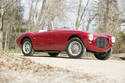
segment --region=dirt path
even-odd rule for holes
[[[37,63],[44,64],[48,64],[55,67],[61,67],[59,68],[69,69],[70,71],[77,72],[87,73],[93,75],[100,75],[110,79],[116,80],[117,81],[112,83],[125,83],[125,61],[110,60],[102,61],[94,59],[85,59],[87,58],[81,59],[72,59],[65,57],[59,57],[55,58],[51,57],[46,57],[40,56],[38,57],[27,57],[29,58]]]

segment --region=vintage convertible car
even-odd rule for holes
[[[33,55],[34,52],[48,52],[49,55],[53,57],[55,57],[62,51],[66,51],[68,55],[72,58],[79,58],[87,52],[91,52],[94,53],[94,54],[97,59],[104,60],[108,59],[112,52],[111,46],[115,43],[115,37],[112,36],[107,34],[96,34],[87,32],[71,30],[50,30],[46,31],[42,30],[39,32],[37,32],[25,33],[18,37],[16,41],[20,48],[21,48],[24,55],[27,56]]]

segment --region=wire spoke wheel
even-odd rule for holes
[[[79,55],[82,49],[81,44],[79,42],[75,41],[74,41],[72,42],[71,42],[68,48],[69,52],[74,56],[75,56]]]
[[[27,38],[23,40],[22,45],[22,51],[25,56],[29,56],[33,54],[34,50],[33,49],[32,44],[30,39]]]
[[[23,46],[23,50],[27,55],[31,50],[31,43],[29,41],[25,41],[27,42],[24,42]]]
[[[67,50],[66,50],[68,55],[72,58],[79,58],[83,55],[85,54],[86,50],[86,49],[81,40],[80,39],[75,37],[76,38],[73,38],[68,41]]]

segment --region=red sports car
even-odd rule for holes
[[[79,58],[87,52],[91,52],[94,53],[94,54],[97,59],[104,60],[108,59],[112,52],[111,46],[112,48],[113,43],[115,43],[115,37],[112,36],[107,34],[95,34],[87,32],[71,30],[52,30],[44,31],[46,30],[42,30],[39,32],[25,33],[18,37],[17,42],[17,43],[22,50],[23,54],[26,56],[34,55],[32,54],[35,52],[48,52],[49,55],[53,57],[55,57],[62,51],[66,51],[68,55],[72,58]]]

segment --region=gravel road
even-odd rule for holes
[[[32,57],[27,57],[29,58],[37,63],[51,65],[49,66],[57,67],[65,69],[69,69],[70,71],[77,72],[86,73],[90,75],[99,75],[103,77],[103,76],[109,79],[115,80],[116,81],[112,83],[125,83],[125,61],[111,60],[107,60],[103,61],[95,59],[90,59],[86,58],[80,59],[71,59],[67,57],[56,57],[52,58],[54,57],[42,56],[34,56]]]

